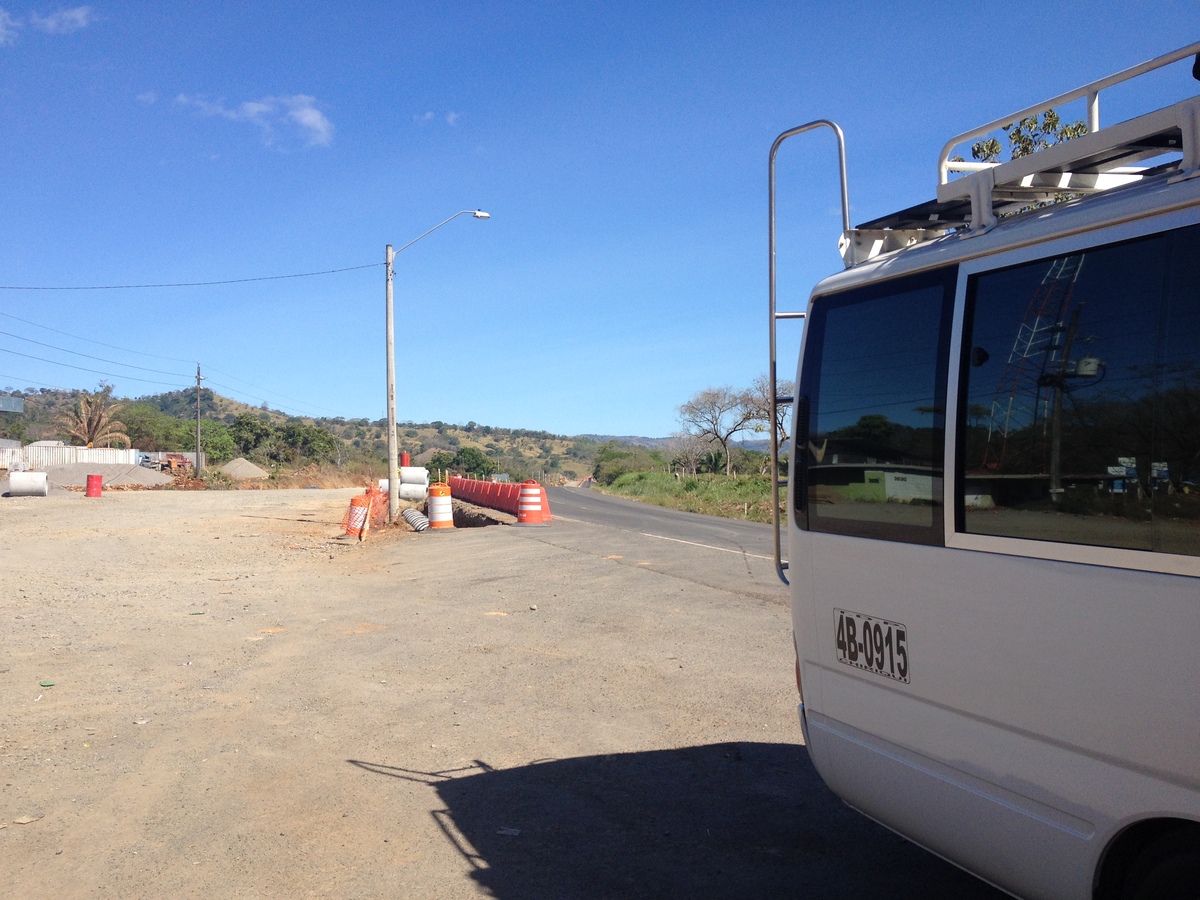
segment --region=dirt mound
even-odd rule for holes
[[[241,456],[223,465],[220,471],[231,478],[236,479],[264,479],[269,477],[269,473]]]
[[[137,465],[76,463],[67,465],[45,467],[48,481],[50,485],[69,489],[86,487],[87,475],[101,475],[103,488],[146,488],[171,483],[171,476]]]

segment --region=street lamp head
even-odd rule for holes
[[[484,211],[480,210],[475,210],[472,214],[474,218],[479,219],[490,219],[490,214]]]

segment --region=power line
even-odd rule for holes
[[[171,387],[177,387],[174,383],[156,381],[82,367],[43,358],[6,349],[0,347],[0,353],[6,353],[55,365],[61,366],[114,378],[118,378],[126,380]]]
[[[206,366],[205,370],[224,376],[253,388],[264,392],[311,408],[333,413],[337,415],[337,411],[311,404],[297,398],[291,397],[261,386],[253,384],[229,373],[225,373],[210,366]],[[218,385],[224,387],[228,390],[232,390],[237,391],[238,389],[226,386]],[[238,392],[245,394],[243,390]]]
[[[245,397],[256,400],[260,403],[271,404],[266,399],[260,398],[256,398],[249,394],[239,389],[235,388],[215,382],[208,378],[206,378],[207,383],[211,386],[221,388],[234,394],[239,394]],[[284,409],[279,409],[280,412],[288,412]],[[304,401],[294,401],[302,404]],[[216,371],[209,368],[208,371]],[[319,409],[321,407],[312,407]],[[305,416],[300,415],[301,418]]]
[[[0,335],[11,337],[41,346],[82,357],[148,372],[182,378],[191,377],[176,373],[128,364],[122,362],[94,356],[75,351],[27,338],[19,335],[0,330]]]
[[[0,335],[4,335],[8,337],[16,337],[18,341],[26,341],[37,344],[41,347],[48,347],[53,350],[59,350],[63,353],[68,353],[88,359],[92,359],[102,362],[109,362],[114,365],[132,368],[145,372],[152,372],[176,378],[182,378],[191,379],[190,374],[180,374],[176,372],[169,372],[154,368],[133,365],[132,362],[121,362],[117,360],[104,359],[103,356],[96,356],[71,350],[40,341],[36,341],[32,338],[13,334],[9,331],[0,331]],[[191,362],[191,360],[176,359],[172,356],[160,356],[150,353],[145,353],[125,347],[121,347],[101,341],[95,341],[90,338],[57,329],[15,316],[10,313],[0,312],[0,316],[16,320],[19,322],[72,338],[116,350],[121,350],[122,353],[131,353],[143,356],[148,356],[152,359],[162,359],[174,362]],[[27,354],[19,353],[15,350],[7,350],[0,347],[0,353],[13,353],[17,355],[58,366],[65,366],[85,372],[93,372],[106,375],[113,378],[125,378],[134,382],[143,382],[147,384],[168,384],[164,382],[153,382],[147,379],[128,376],[111,372],[101,372],[80,366],[72,366],[66,362],[57,362],[53,360],[42,359],[41,356],[31,356]],[[253,388],[284,399],[298,403],[303,407],[323,410],[323,412],[337,414],[336,410],[315,406],[298,398],[285,395],[260,385],[250,383],[237,377],[232,374],[209,367],[209,371],[225,376],[243,384],[249,385]],[[236,388],[231,388],[227,385],[210,382],[211,385],[244,396],[249,396],[246,391]],[[250,397],[260,403],[270,403],[261,397]],[[279,276],[283,277],[302,277],[300,276]],[[367,266],[358,266],[358,268],[363,269]],[[282,413],[288,410],[281,410]]]
[[[151,354],[98,341],[44,325],[6,313],[0,311],[0,316],[8,318],[49,331],[79,340],[122,351],[152,358],[191,364],[194,361]]]
[[[69,390],[56,385],[48,384],[21,377],[8,374],[0,373],[0,379],[10,379],[16,382],[28,385],[34,385],[40,387],[58,391],[65,391]]]
[[[362,265],[315,272],[198,282],[112,285],[74,286],[22,286],[0,285],[0,290],[25,291],[84,291],[150,289],[159,289],[225,285],[321,276],[378,267],[387,263],[373,263]]]

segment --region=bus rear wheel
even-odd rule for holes
[[[1121,900],[1200,900],[1200,827],[1186,826],[1171,831],[1154,841],[1140,853],[1126,878]]]

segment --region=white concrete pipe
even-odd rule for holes
[[[48,487],[47,474],[43,472],[9,472],[9,496],[14,497],[37,496],[44,497],[48,495]]]

